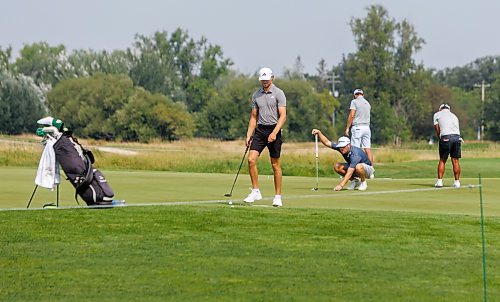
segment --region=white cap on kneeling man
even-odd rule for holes
[[[342,148],[350,144],[350,139],[347,137],[343,136],[339,138],[337,143],[335,144],[334,142],[332,145],[333,148]]]

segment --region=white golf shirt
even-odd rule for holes
[[[440,132],[440,136],[449,135],[453,134],[460,135],[459,124],[459,122],[457,116],[447,109],[442,109],[442,110],[435,113],[433,118],[434,124],[435,125],[439,124]]]

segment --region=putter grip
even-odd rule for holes
[[[316,133],[315,138],[315,155],[317,159],[318,157],[318,136]]]

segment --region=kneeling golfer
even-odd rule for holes
[[[334,189],[335,191],[339,191],[346,185],[349,180],[351,180],[349,190],[357,189],[363,191],[367,190],[367,184],[366,179],[372,175],[374,170],[370,161],[364,151],[360,148],[353,146],[351,146],[349,138],[344,136],[340,137],[337,143],[333,143],[317,129],[313,129],[311,134],[315,135],[317,134],[320,140],[324,145],[340,152],[346,161],[345,163],[336,163],[334,166],[334,170],[340,175],[344,177],[339,184]]]

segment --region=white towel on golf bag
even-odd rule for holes
[[[35,184],[42,187],[52,190],[54,190],[55,186],[60,183],[60,170],[59,165],[56,161],[55,153],[53,147],[57,139],[49,136],[46,141],[45,147],[42,154],[39,164],[35,180]]]

